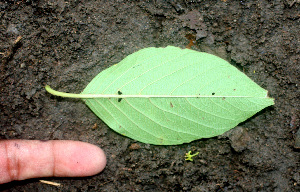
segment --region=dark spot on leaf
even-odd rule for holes
[[[163,144],[164,140],[161,136],[159,139],[159,143],[162,144]]]
[[[171,101],[170,104],[171,108],[173,108],[174,107]]]
[[[122,92],[120,91],[118,91],[118,95],[122,95]],[[122,98],[118,98],[118,102],[121,102]]]
[[[140,66],[140,64],[132,67],[133,69]]]
[[[213,95],[215,95],[214,91],[212,94]]]
[[[233,89],[233,91],[236,91],[236,89]]]
[[[225,100],[227,98],[223,97],[222,96],[222,100]]]

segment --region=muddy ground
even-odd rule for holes
[[[299,91],[299,1],[293,0],[256,1],[208,0],[104,1],[68,0],[16,0],[14,1],[1,1],[0,50],[1,63],[0,86],[1,90],[0,139],[8,139],[79,140],[100,146],[107,153],[108,163],[104,171],[98,175],[86,178],[45,178],[61,184],[61,188],[40,183],[38,179],[14,182],[0,186],[3,191],[279,191],[300,191],[299,151],[296,134],[299,127]],[[45,92],[44,85],[49,84],[57,90],[78,93],[102,70],[120,61],[129,54],[146,47],[163,47],[170,45],[184,48],[190,43],[190,39],[195,42],[191,49],[212,53],[225,59],[237,67],[258,84],[269,91],[269,95],[275,98],[276,105],[267,108],[228,133],[218,137],[200,140],[187,144],[176,146],[156,146],[137,142],[116,133],[95,116],[81,100],[54,97]],[[185,161],[184,156],[187,151],[200,152],[193,162]]]

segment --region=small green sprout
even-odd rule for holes
[[[184,160],[189,161],[193,161],[192,157],[196,156],[200,153],[198,152],[192,155],[190,150],[189,152],[185,154],[185,158],[187,158]]]

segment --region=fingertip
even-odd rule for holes
[[[106,164],[106,156],[103,150],[97,146],[91,144],[78,141],[58,141],[58,142],[55,148],[57,148],[56,151],[57,155],[55,171],[54,172],[54,176],[63,177],[67,176],[70,177],[78,177],[89,176],[97,174],[101,172],[105,168]],[[60,146],[64,146],[63,148]]]
[[[102,171],[106,165],[106,156],[103,150],[96,146],[91,144],[77,141],[65,141],[54,140],[50,141],[18,140],[4,140],[0,142],[0,184],[12,181],[13,180],[22,180],[30,178],[55,176],[60,177],[81,177],[94,175]]]
[[[103,150],[97,146],[87,143],[83,143],[87,145],[87,150],[84,152],[82,152],[82,155],[86,154],[85,159],[85,160],[81,162],[87,163],[86,164],[87,168],[86,173],[87,175],[85,176],[89,176],[97,174],[101,172],[105,168],[107,160],[106,161],[106,156]],[[83,149],[84,151],[84,146]]]

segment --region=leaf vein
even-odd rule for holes
[[[132,69],[132,68],[137,66],[144,62],[145,60],[149,60],[149,58],[152,58],[160,54],[158,51],[156,54],[152,54],[154,55],[148,58],[146,58],[142,61],[138,63],[137,63],[129,68],[120,75],[106,87],[103,91],[103,93],[113,84],[124,75]],[[121,66],[120,63],[119,66]]]
[[[177,130],[173,130],[172,128],[162,125],[157,122],[156,122],[146,115],[139,110],[135,107],[127,100],[125,101],[134,109],[144,116],[150,120],[154,123],[160,126],[161,131],[162,133],[163,131],[164,135],[167,135],[163,130],[161,127],[163,127],[172,131],[176,132],[181,139],[184,139],[179,135],[179,131]],[[148,99],[150,103],[152,104],[154,103],[151,103],[150,99],[148,97]],[[163,111],[164,113],[166,112],[164,111]],[[182,133],[184,133],[183,131]]]
[[[124,115],[127,119],[138,127],[142,130],[146,132],[150,135],[154,135],[152,136],[157,137],[155,135],[148,131],[142,128],[138,125],[130,118],[125,114],[127,113],[125,113],[111,101],[109,101],[112,105]],[[124,128],[125,129],[126,129],[125,125]],[[126,100],[125,98],[124,100]]]
[[[234,119],[230,119],[216,115],[203,110],[197,107],[190,102],[185,98],[190,105],[198,110],[199,110],[207,114],[218,118],[223,119],[234,121],[236,121]],[[211,128],[213,128],[212,126]]]
[[[200,123],[191,119],[189,119],[176,113],[173,113],[169,111],[167,111],[159,107],[151,102],[154,106],[161,110],[171,114],[175,115],[179,117],[195,123],[201,126],[202,126],[215,129],[214,127],[211,127],[207,125],[203,124]],[[190,133],[184,132],[181,133],[185,133],[189,134]],[[150,97],[149,100],[151,99]]]

